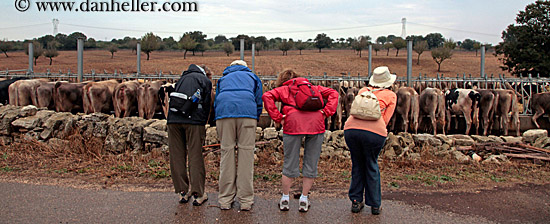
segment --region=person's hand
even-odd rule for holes
[[[281,125],[284,125],[284,120],[286,116],[287,115],[283,115],[281,122]]]
[[[321,112],[322,114],[324,119],[326,119],[328,117],[322,109]]]

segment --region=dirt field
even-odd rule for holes
[[[330,76],[338,76],[342,73],[348,73],[354,76],[368,74],[368,51],[364,51],[361,58],[351,50],[325,50],[321,53],[316,50],[304,50],[300,56],[297,50],[289,51],[288,56],[282,56],[281,51],[262,51],[255,58],[256,70],[260,75],[274,75],[286,68],[291,68],[304,75],[321,76],[325,72]],[[238,51],[228,57],[222,52],[205,52],[203,57],[199,53],[195,56],[188,52],[187,59],[183,60],[183,52],[177,51],[156,51],[151,53],[151,57],[148,62],[144,53],[142,57],[142,74],[152,74],[159,71],[166,73],[171,72],[180,74],[191,63],[208,65],[216,75],[221,75],[224,69],[232,61],[240,58]],[[103,73],[104,69],[110,74],[116,69],[125,73],[136,73],[136,55],[128,50],[118,50],[113,60],[108,50],[90,50],[84,52],[84,72],[89,73],[93,69],[98,73]],[[476,56],[475,52],[455,51],[453,57],[443,62],[441,66],[441,73],[454,77],[458,74],[471,74],[476,77],[480,71],[480,55]],[[77,51],[61,51],[58,57],[54,58],[53,65],[49,66],[49,59],[44,57],[39,58],[34,68],[35,72],[43,73],[49,70],[56,73],[60,70],[65,74],[69,68],[73,74],[77,71]],[[388,57],[385,51],[379,51],[377,57],[373,51],[373,67],[384,65],[389,66],[391,71],[399,76],[406,76],[406,50],[401,49],[397,58],[395,50],[390,50]],[[420,73],[435,77],[437,73],[437,64],[432,60],[430,52],[424,52],[420,59],[420,65],[416,64],[418,55],[413,52],[413,76],[417,77]],[[21,52],[11,52],[9,58],[0,55],[0,70],[10,69],[15,70],[28,68],[28,57],[25,53]],[[502,63],[489,51],[486,55],[486,73],[496,75],[500,74],[511,75],[499,69]],[[245,53],[245,59],[251,68],[251,51]]]

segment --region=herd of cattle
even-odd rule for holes
[[[469,134],[472,129],[477,133],[485,135],[492,132],[492,127],[498,127],[497,131],[502,131],[503,135],[508,135],[508,129],[511,125],[516,131],[516,135],[520,135],[519,108],[519,100],[522,96],[508,85],[506,89],[459,88],[451,84],[441,89],[419,84],[409,88],[397,82],[393,88],[397,96],[397,106],[389,128],[390,131],[405,131],[418,132],[423,119],[429,120],[428,125],[424,130],[433,134],[450,132],[451,124],[451,116],[464,117],[466,126],[465,134]],[[163,115],[167,114],[169,93],[174,90],[173,84],[162,81],[149,81],[145,82],[136,80],[123,82],[119,80],[93,81],[78,83],[72,83],[65,81],[51,81],[44,79],[14,78],[0,81],[0,103],[18,106],[34,105],[38,107],[46,107],[57,112],[112,113],[117,117],[125,117],[137,115],[146,119],[151,119],[156,114]],[[321,81],[315,84],[330,86],[340,93],[337,113],[327,120],[327,129],[336,130],[341,129],[349,114],[352,101],[364,83],[360,82],[331,82]],[[531,95],[530,106],[535,113],[532,120],[537,127],[540,127],[536,120],[546,112],[550,112],[550,93],[540,93]],[[273,88],[274,81],[264,81],[264,92]]]

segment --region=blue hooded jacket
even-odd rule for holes
[[[214,104],[215,114],[215,120],[226,118],[252,118],[258,120],[262,112],[262,85],[261,81],[248,67],[240,65],[234,65],[226,68],[223,73],[223,77],[217,81],[216,96]]]

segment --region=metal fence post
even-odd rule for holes
[[[137,52],[137,75],[139,78],[139,74],[141,73],[141,44],[139,41],[137,44],[136,54]]]
[[[252,72],[255,73],[255,43],[252,43],[252,49],[251,47],[252,53]]]
[[[78,54],[77,52],[78,57],[77,62],[78,60],[78,65],[77,70],[78,68],[78,82],[82,82],[83,80],[83,55],[84,43],[84,39],[82,38],[78,38],[77,42],[77,46]]]
[[[28,72],[30,74],[34,73],[33,72],[33,65],[34,51],[33,44],[31,41],[28,46],[29,63]]]
[[[244,51],[245,47],[244,46],[244,39],[240,39],[240,60],[244,60]]]
[[[407,43],[407,86],[410,87],[411,87],[412,69],[412,50],[413,42],[412,40],[408,40]]]
[[[485,47],[483,44],[481,47],[481,63],[480,74],[482,78],[485,73]]]
[[[372,69],[373,71],[372,66],[372,44],[369,44],[368,57],[368,77],[366,78],[370,78],[372,75]]]

